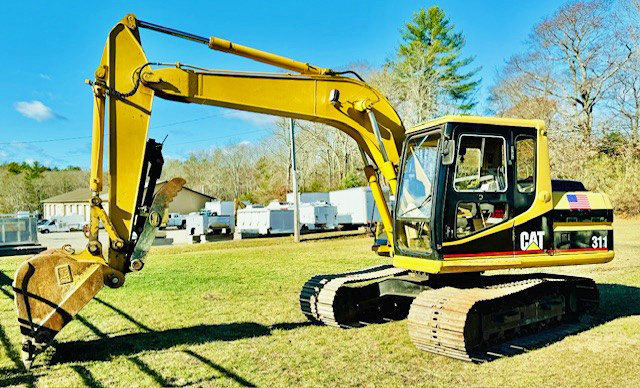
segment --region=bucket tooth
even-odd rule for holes
[[[100,290],[104,286],[103,273],[105,265],[101,258],[84,253],[75,256],[61,249],[59,250],[49,250],[37,255],[22,263],[16,272],[13,284],[14,296],[20,330],[23,337],[22,356],[25,367],[29,368],[36,356],[44,351],[58,333]]]

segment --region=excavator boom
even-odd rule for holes
[[[16,273],[13,285],[23,341],[23,361],[29,367],[36,355],[42,352],[58,333],[93,297],[105,285],[115,288],[123,285],[126,273],[141,270],[162,215],[186,181],[177,177],[156,190],[155,185],[162,168],[161,144],[147,138],[153,99],[157,97],[180,102],[202,104],[320,122],[337,128],[353,138],[367,156],[365,169],[390,242],[392,230],[391,214],[377,176],[382,174],[394,193],[397,167],[405,132],[400,119],[388,101],[376,90],[362,81],[342,76],[332,71],[240,45],[216,37],[206,38],[139,20],[128,14],[109,34],[94,81],[90,81],[94,100],[91,172],[89,185],[92,193],[87,249],[77,254],[69,246],[44,252],[24,262]],[[140,33],[141,27],[207,45],[211,49],[245,57],[299,74],[246,73],[206,70],[182,64],[169,65],[149,62],[141,46]],[[109,214],[101,204],[105,123],[109,132]],[[98,226],[101,221],[109,237],[109,247],[103,247],[98,239]]]

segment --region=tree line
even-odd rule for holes
[[[37,161],[32,163],[19,163],[13,162],[0,165],[0,210],[0,214],[21,211],[37,212],[42,210],[41,201],[47,198],[73,190],[88,185],[89,173],[76,166],[70,166],[62,169],[45,167]]]

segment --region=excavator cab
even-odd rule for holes
[[[542,121],[462,116],[447,116],[409,130],[402,156],[394,221],[394,264],[399,267],[433,274],[545,265],[560,265],[587,262],[606,262],[614,256],[609,243],[606,253],[600,241],[604,239],[610,243],[613,237],[610,225],[612,214],[606,195],[589,192],[578,182],[551,181],[546,128]],[[591,222],[591,228],[585,230],[583,222]]]
[[[440,259],[457,249],[453,248],[463,239],[471,243],[466,245],[481,253],[489,240],[493,251],[513,252],[514,244],[511,228],[507,228],[493,236],[493,228],[510,220],[530,207],[535,197],[535,183],[532,179],[535,168],[535,128],[453,122],[418,131],[407,139],[404,151],[396,209],[396,252],[401,255]],[[530,174],[527,178],[520,178],[520,185],[516,181],[517,172]],[[521,151],[518,159],[515,150]],[[522,151],[527,146],[528,154]],[[470,251],[464,246],[465,253]]]

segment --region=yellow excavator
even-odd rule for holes
[[[185,103],[202,104],[324,123],[346,133],[359,144],[365,164],[364,168],[385,232],[374,241],[373,251],[389,258],[390,263],[354,272],[314,276],[301,287],[300,302],[302,313],[315,323],[345,328],[408,317],[409,337],[420,349],[468,361],[481,361],[496,354],[492,349],[521,338],[540,337],[560,327],[564,330],[599,305],[598,286],[591,279],[547,274],[484,274],[493,270],[603,263],[613,260],[613,209],[606,195],[587,191],[580,182],[551,180],[547,131],[542,121],[464,116],[447,116],[407,129],[387,99],[353,72],[337,72],[267,53],[214,37],[207,38],[146,22],[129,14],[110,31],[102,58],[91,85],[94,105],[90,190],[91,218],[86,249],[76,254],[69,246],[43,252],[25,261],[17,270],[13,284],[19,324],[23,337],[22,356],[26,367],[49,345],[59,331],[104,287],[121,288],[128,272],[142,270],[152,241],[166,208],[186,181],[176,177],[156,190],[163,163],[162,145],[147,136],[154,97]],[[179,63],[150,63],[141,46],[140,29],[147,29],[196,42],[217,50],[279,67],[294,73],[252,73],[211,70]],[[108,118],[109,158],[109,214],[101,204],[105,118]],[[109,246],[102,246],[97,237],[100,221],[109,237]],[[387,200],[381,187],[389,186],[394,202]]]

